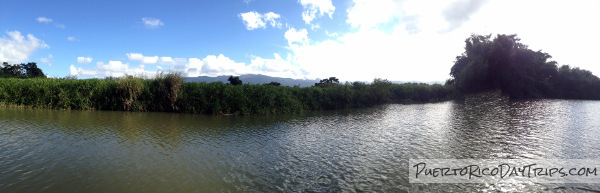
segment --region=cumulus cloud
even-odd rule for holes
[[[264,58],[258,57],[253,57],[249,66],[255,74],[261,74],[276,77],[282,77],[293,78],[304,79],[308,73],[306,70],[297,65],[294,65],[290,54],[287,59],[283,59],[279,54],[275,53],[273,59]]]
[[[145,17],[141,19],[146,28],[153,29],[157,28],[164,25],[164,23],[160,20],[155,18]]]
[[[73,65],[70,66],[70,75],[78,76],[83,77],[121,77],[125,75],[144,76],[153,76],[156,72],[145,71],[145,67],[143,64],[136,67],[130,67],[129,63],[123,63],[120,61],[110,61],[107,63],[101,62],[97,62],[96,67],[91,69],[85,69],[80,67],[78,68]]]
[[[77,61],[79,64],[86,63],[90,63],[93,59],[90,57],[77,57]]]
[[[462,0],[453,3],[448,6],[442,13],[445,19],[449,24],[448,28],[445,30],[446,32],[451,31],[461,26],[465,22],[469,20],[471,15],[479,10],[488,0]]]
[[[452,1],[378,0],[354,0],[348,11],[347,23],[358,31],[344,32],[338,31],[338,36],[330,36],[329,40],[311,41],[305,44],[298,44],[291,36],[296,30],[284,35],[293,46],[287,47],[291,56],[290,62],[309,72],[308,76],[320,78],[334,76],[344,80],[361,80],[368,81],[374,78],[384,78],[392,80],[415,81],[443,81],[449,77],[448,73],[456,56],[464,52],[464,40],[473,33],[481,34],[500,33],[512,34],[517,33],[533,50],[542,49],[551,54],[556,61],[562,64],[575,64],[596,73],[600,72],[598,65],[592,65],[595,47],[600,43],[600,36],[594,35],[600,33],[600,28],[585,23],[593,23],[593,18],[600,18],[600,12],[593,10],[600,5],[599,1],[582,1],[575,4],[563,2],[531,1],[524,2],[515,0],[501,1],[481,1],[459,0]],[[575,47],[582,48],[580,52],[567,51]],[[545,9],[536,9],[540,4],[544,4]],[[531,10],[537,10],[533,18]],[[506,10],[510,10],[511,14],[505,15]],[[566,14],[555,14],[560,11]]]
[[[31,54],[38,49],[43,48],[50,48],[44,41],[37,38],[31,34],[28,34],[26,39],[19,31],[7,31],[8,37],[0,37],[0,61],[5,62],[13,63],[17,63],[26,62]]]
[[[401,17],[403,12],[401,9],[402,7],[402,1],[386,0],[353,0],[353,6],[347,10],[348,13],[346,22],[348,23],[353,27],[359,27],[368,28],[376,26],[377,24],[386,23],[394,20]]]
[[[143,60],[143,56],[144,57],[142,54],[139,53],[128,53],[126,54],[129,60],[141,60],[139,61]]]
[[[299,0],[300,4],[303,6],[304,10],[302,14],[302,17],[306,24],[310,24],[316,17],[320,17],[326,14],[331,18],[335,10],[335,8],[332,3],[331,0]]]
[[[460,53],[462,39],[452,42],[452,39],[445,39],[439,35],[432,36],[409,34],[401,28],[390,33],[375,29],[359,31],[342,35],[335,40],[328,40],[302,45],[293,46],[289,48],[292,54],[292,62],[309,72],[307,77],[316,78],[335,76],[343,80],[371,81],[375,78],[384,78],[392,80],[403,80],[408,81],[417,80],[424,81],[445,80],[448,76],[448,71],[455,56]],[[430,56],[435,52],[435,57]]]
[[[295,43],[299,43],[301,45],[307,44],[309,41],[308,37],[308,33],[306,29],[302,29],[297,31],[295,28],[290,28],[289,30],[285,32],[284,36],[287,40],[289,45],[291,46]]]
[[[132,75],[143,75],[147,77],[153,77],[157,71],[176,72],[180,72],[184,76],[188,77],[205,76],[237,75],[250,74],[261,74],[281,77],[302,78],[306,77],[307,71],[293,63],[291,55],[288,55],[287,59],[282,58],[279,54],[275,53],[273,58],[264,58],[253,56],[250,63],[237,62],[222,54],[216,55],[209,55],[203,58],[184,58],[158,57],[165,64],[168,60],[171,64],[167,66],[157,66],[155,71],[150,70],[142,63],[145,56],[139,53],[129,53],[128,57],[140,62],[139,66],[133,67],[128,63],[124,63],[120,61],[98,62],[95,68],[84,68],[73,65],[70,66],[70,74],[81,77],[98,77]]]
[[[139,53],[128,53],[126,54],[129,60],[138,61],[139,61],[143,64],[173,64],[176,62],[170,57],[148,56],[144,56],[143,54]]]
[[[237,75],[246,74],[250,72],[249,68],[243,63],[238,63],[225,56],[221,54],[217,56],[213,55],[209,55],[202,60],[201,74],[210,76],[227,75]]]
[[[263,28],[263,29],[267,27],[267,24],[269,24],[273,27],[281,27],[281,22],[279,21],[280,15],[272,12],[270,12],[263,14],[254,11],[250,11],[252,12],[240,13],[238,16],[242,19],[244,24],[248,30],[253,30],[259,28]]]
[[[52,19],[44,17],[38,17],[36,20],[41,23],[49,23],[53,21]]]
[[[68,39],[66,40],[71,41],[78,41],[78,39],[74,38],[76,37],[70,36],[66,38]]]
[[[160,63],[165,64],[175,64],[175,61],[171,58],[173,57],[160,57]]]

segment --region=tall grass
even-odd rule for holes
[[[309,87],[304,88],[267,85],[243,85],[239,86],[226,84],[220,82],[208,83],[183,83],[183,78],[177,74],[159,74],[153,79],[146,79],[130,76],[119,78],[93,79],[76,80],[72,79],[46,79],[40,78],[30,79],[0,78],[0,104],[7,106],[22,106],[40,108],[62,109],[144,111],[161,111],[212,114],[276,114],[299,113],[307,111],[365,107],[387,103],[402,103],[429,102],[445,100],[452,98],[455,89],[446,86],[421,84],[393,84],[387,81],[376,79],[371,85],[360,82]]]

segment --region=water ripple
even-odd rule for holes
[[[485,97],[468,97],[464,100],[429,104],[399,105],[386,105],[373,108],[309,113],[304,115],[260,116],[210,116],[164,113],[142,113],[87,111],[64,111],[21,109],[0,109],[0,192],[259,192],[410,192],[480,191],[484,192],[509,191],[527,192],[552,191],[591,191],[600,190],[599,186],[592,184],[573,185],[545,184],[408,184],[408,160],[416,158],[438,159],[443,158],[507,159],[512,158],[543,159],[596,159],[600,158],[599,123],[600,102],[591,101],[540,100],[514,101],[503,98]]]

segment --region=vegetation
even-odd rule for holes
[[[550,60],[552,56],[541,51],[533,51],[520,42],[516,35],[499,35],[492,40],[490,35],[485,36],[479,35],[473,35],[466,40],[465,52],[456,58],[455,63],[451,70],[450,75],[454,78],[447,82],[455,86],[460,91],[464,93],[480,92],[485,90],[498,89],[512,98],[542,98],[587,99],[600,99],[600,79],[589,71],[576,68],[570,68],[567,64],[558,68],[556,62]]]
[[[210,83],[184,82],[179,74],[159,74],[153,79],[146,79],[130,76],[115,78],[77,80],[72,78],[56,79],[47,79],[35,63],[12,65],[4,63],[0,71],[0,96],[0,105],[60,109],[89,109],[135,111],[160,111],[217,114],[269,114],[298,113],[306,111],[365,107],[388,103],[400,103],[431,102],[452,99],[467,93],[498,89],[514,98],[526,98],[539,97],[581,99],[600,99],[600,79],[588,71],[566,65],[558,67],[549,54],[539,51],[531,51],[527,46],[520,43],[516,35],[499,35],[492,40],[490,36],[473,35],[466,40],[465,52],[457,57],[450,74],[453,78],[448,80],[445,85],[436,84],[432,85],[415,83],[395,84],[383,79],[376,79],[370,84],[359,82],[341,84],[336,77],[325,78],[311,87],[287,87],[275,82],[259,85],[243,85],[239,77],[230,76],[228,84],[217,82]]]
[[[334,85],[339,84],[339,79],[338,79],[335,77],[331,77],[328,79],[324,79],[320,80],[320,82],[319,83],[315,83],[315,86],[326,87],[328,87]]]
[[[45,77],[45,76],[41,69],[38,68],[36,63],[32,62],[25,64],[24,63],[20,64],[12,64],[12,65],[5,62],[0,67],[0,77],[5,78],[11,77],[18,78],[28,78]]]
[[[7,106],[21,106],[41,108],[64,109],[84,109],[138,111],[161,111],[215,114],[270,114],[299,113],[307,111],[362,107],[370,106],[392,102],[429,102],[449,99],[452,92],[450,88],[442,85],[412,84],[393,84],[386,80],[377,79],[371,84],[358,82],[341,84],[333,84],[326,87],[317,86],[304,88],[279,86],[274,84],[256,85],[244,85],[240,86],[218,82],[208,83],[183,83],[182,77],[177,74],[159,74],[153,79],[145,79],[128,76],[117,78],[93,79],[56,79],[34,78],[30,79],[8,78],[0,78],[0,104]]]
[[[228,79],[229,83],[230,82],[229,84],[234,85],[241,85],[243,84],[239,77],[235,77],[231,76]]]
[[[275,82],[273,81],[269,83],[265,83],[264,85],[279,86],[281,86],[281,83]]]

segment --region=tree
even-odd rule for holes
[[[600,98],[600,79],[587,71],[576,69],[571,70],[568,66],[559,69],[556,62],[550,61],[551,57],[548,53],[530,50],[527,45],[522,44],[516,35],[507,35],[499,34],[492,41],[490,36],[473,35],[466,40],[465,52],[457,56],[450,73],[453,79],[446,82],[464,93],[470,93],[493,89],[498,89],[513,98],[529,98],[548,97],[571,98],[581,98],[590,99],[594,97]],[[592,91],[593,94],[584,94],[585,90]]]
[[[3,77],[13,77],[26,78],[45,77],[45,76],[42,70],[38,68],[36,63],[35,62],[31,62],[26,64],[23,63],[18,65],[16,64],[8,64],[7,62],[3,62],[2,66],[0,70],[0,76]]]
[[[319,83],[315,83],[315,86],[322,86],[320,87],[327,86],[331,86],[337,84],[339,84],[339,79],[338,79],[335,77],[331,77],[328,79],[324,79],[320,80],[320,82]]]
[[[263,84],[265,85],[278,86],[282,85],[280,83],[272,81],[273,82],[267,83]]]
[[[38,68],[36,63],[34,62],[29,62],[31,63],[24,64],[20,64],[20,66],[24,69],[25,73],[26,76],[30,78],[39,77],[45,77],[45,76],[41,69]]]
[[[17,77],[22,76],[23,68],[19,65],[12,64],[12,65],[5,62],[4,61],[2,69],[3,75],[3,76],[10,77]]]
[[[235,76],[237,77],[230,76],[228,79],[228,81],[229,81],[231,85],[242,85],[242,81],[238,78],[240,77]]]

